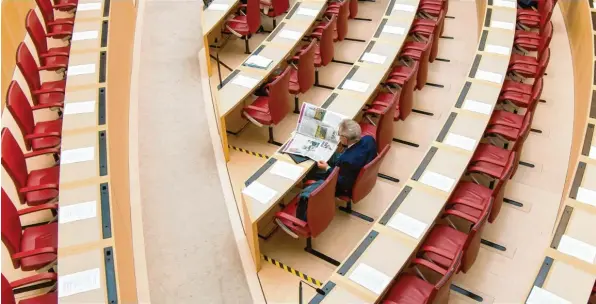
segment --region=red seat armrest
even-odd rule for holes
[[[64,94],[65,93],[65,89],[63,88],[53,88],[49,89],[42,89],[34,91],[33,92],[34,95],[38,95],[52,93],[60,93]]]
[[[61,25],[74,25],[74,21],[70,20],[59,19],[51,22],[47,23],[48,26]]]
[[[56,281],[57,279],[57,273],[46,272],[42,273],[31,276],[11,282],[10,285],[12,289],[16,288],[34,283],[46,280]]]
[[[445,250],[432,246],[425,245],[427,246],[423,246],[421,251],[425,252],[431,252],[442,256],[446,258],[451,259],[453,260],[455,257]]]
[[[277,212],[275,217],[279,217],[289,221],[296,225],[302,227],[300,228],[305,228],[307,225],[307,223],[288,214],[283,212]]]
[[[365,111],[365,116],[366,114],[370,114],[381,115],[382,113],[382,112],[376,109],[375,109],[370,108]]]
[[[50,253],[57,254],[57,248],[51,247],[45,247],[36,249],[33,250],[20,252],[13,255],[12,254],[12,259],[17,260],[19,260],[23,258],[35,256],[37,255]]]
[[[56,36],[62,35],[67,36],[65,35],[70,35],[73,33],[64,31],[62,32],[52,32],[45,34],[47,35],[45,36],[50,38]]]
[[[19,216],[39,211],[44,210],[57,210],[58,208],[58,203],[48,203],[40,205],[26,208],[19,210],[18,211]]]
[[[262,108],[261,108],[254,106],[250,105],[245,107],[246,108],[256,111],[263,113],[268,113],[268,111]]]
[[[63,52],[56,52],[54,53],[49,53],[41,54],[40,56],[41,58],[56,57],[69,57],[69,53]]]
[[[388,103],[379,101],[375,101],[371,104],[374,106],[377,105],[387,107],[391,104]]]
[[[50,108],[58,107],[62,108],[63,107],[63,103],[48,103],[46,104],[39,104],[35,106],[32,107],[32,110],[36,110]]]
[[[58,185],[56,184],[44,184],[35,186],[27,187],[26,187],[19,189],[19,193],[25,193],[34,191],[49,190],[58,190]]]
[[[55,154],[60,153],[60,149],[56,148],[50,148],[46,149],[34,151],[33,151],[24,155],[26,159],[27,158],[33,157],[41,155],[50,154],[50,153]]]
[[[65,64],[54,64],[52,65],[41,66],[37,68],[39,69],[37,70],[42,71],[47,70],[51,70],[62,69],[60,68],[66,69],[67,67],[67,65]]]
[[[444,211],[444,214],[456,216],[466,220],[472,223],[477,223],[478,219],[468,214],[462,212],[458,210],[449,209],[449,210]]]
[[[59,4],[52,6],[55,8],[53,9],[68,8],[75,8],[78,6],[75,4],[69,3],[65,3],[63,4]]]
[[[61,134],[58,132],[49,132],[47,133],[38,133],[27,135],[26,134],[25,139],[29,140],[41,138],[50,137],[61,137]]]
[[[417,258],[413,260],[413,263],[416,264],[424,266],[442,275],[445,275],[447,272],[448,271],[435,264],[427,260],[419,258]]]

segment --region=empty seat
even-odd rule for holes
[[[413,106],[413,95],[416,84],[417,75],[419,66],[418,62],[415,61],[410,63],[410,66],[404,66],[400,65],[393,68],[386,82],[388,90],[392,91],[392,87],[396,86],[401,90],[395,94],[400,94],[399,101],[399,112],[399,117],[401,120],[405,120],[412,110]],[[381,101],[387,103],[391,101],[390,96],[380,94],[373,103],[373,107],[378,106],[377,102]],[[398,120],[398,117],[394,115],[394,120]]]
[[[531,129],[531,125],[533,117],[533,112],[527,111],[524,115],[520,115],[502,110],[498,110],[493,112],[493,113],[484,134],[486,136],[497,136],[508,142],[507,145],[512,144],[511,150],[517,152],[514,170],[511,175],[513,177],[516,171],[523,147],[523,145]]]
[[[418,62],[419,64],[416,83],[416,89],[422,90],[426,83],[428,75],[429,61],[433,43],[433,36],[429,36],[428,40],[419,42],[417,41],[409,41],[404,44],[400,56],[406,57]]]
[[[366,197],[372,190],[376,184],[377,178],[382,161],[391,147],[390,145],[386,145],[382,151],[370,162],[361,169],[353,185],[351,196],[340,196],[339,199],[346,202],[346,207],[340,207],[340,210],[361,218],[372,223],[374,219],[368,216],[362,214],[352,209],[352,204],[357,203]]]
[[[531,28],[529,29],[541,28],[545,26],[550,20],[553,12],[554,4],[553,0],[545,0],[543,1],[539,1],[538,6],[538,11],[534,11],[533,9],[518,9],[517,20],[518,25],[525,29]]]
[[[438,54],[439,42],[440,36],[444,26],[445,10],[443,10],[437,20],[418,18],[415,19],[410,30],[410,34],[412,35],[425,37],[428,40],[432,41],[432,45],[429,58],[429,62],[433,62]],[[421,52],[424,48],[423,44],[420,50]]]
[[[306,214],[306,222],[297,217],[298,204],[300,199],[300,194],[295,197],[283,210],[275,214],[276,221],[282,229],[294,237],[301,237],[307,239],[306,251],[336,266],[340,263],[312,248],[312,239],[320,235],[329,225],[332,221],[335,214],[335,196],[336,188],[339,172],[339,168],[334,168],[325,180],[313,191],[309,193]]]
[[[274,30],[276,26],[276,18],[286,13],[289,7],[289,0],[260,0],[260,4],[263,9],[264,14],[272,19],[273,25]]]
[[[48,49],[46,34],[45,30],[34,10],[29,10],[29,11],[26,17],[26,29],[33,42],[37,52],[41,66],[58,66],[60,67],[68,65],[68,61],[70,50],[70,46],[56,47]]]
[[[393,120],[396,121],[400,118],[401,112],[400,98],[401,94],[401,89],[396,92],[392,91],[386,92],[382,91],[378,92],[374,100],[371,105],[371,109],[382,111],[386,107],[391,106],[389,105],[394,105],[395,109],[393,117]]]
[[[9,283],[3,274],[1,276],[1,304],[16,304],[17,302],[15,298],[14,289],[24,287],[28,287],[35,283],[40,284],[48,281],[57,282],[57,274],[55,273],[45,272],[17,280]],[[45,294],[32,296],[25,299],[20,298],[18,302],[19,304],[58,304],[58,295],[56,291],[52,291]]]
[[[315,46],[315,60],[314,60],[316,69],[315,70],[315,85],[323,87],[323,86],[319,84],[319,74],[318,68],[328,65],[332,61],[334,54],[334,47],[333,43],[334,37],[334,30],[336,25],[337,19],[337,15],[333,14],[327,23],[324,24],[320,37],[316,38],[317,42]],[[309,46],[304,46],[303,49],[307,48]]]
[[[244,107],[242,116],[256,125],[260,127],[265,126],[269,127],[269,142],[278,145],[282,145],[274,140],[273,131],[273,126],[278,124],[288,113],[290,111],[289,90],[290,71],[292,67],[287,67],[281,75],[265,86],[265,90],[269,94],[266,96],[260,96],[255,99],[251,105]]]
[[[51,0],[36,0],[37,5],[39,8],[43,17],[48,38],[49,37],[61,39],[62,38],[67,38],[71,36],[74,28],[75,17],[55,19],[54,12],[54,8],[52,5]]]
[[[361,131],[362,136],[370,135],[374,138],[377,145],[377,151],[382,151],[386,146],[391,144],[393,137],[393,120],[396,109],[395,103],[396,103],[399,95],[393,95],[394,97],[390,104],[387,106],[376,108],[372,107],[366,110],[360,123]]]
[[[55,200],[58,196],[59,178],[60,166],[56,165],[52,167],[28,171],[26,159],[37,156],[47,154],[57,154],[61,151],[57,149],[48,149],[36,151],[24,154],[9,129],[4,128],[1,133],[1,162],[8,175],[10,176],[19,194],[21,204],[26,203],[31,206],[43,204]]]
[[[298,94],[304,93],[310,89],[315,84],[315,51],[316,41],[311,41],[307,47],[301,50],[292,58],[290,74],[289,92],[295,96],[295,104],[294,113],[299,113],[299,103]]]
[[[510,80],[506,80],[502,88],[499,98],[499,102],[510,103],[520,108],[524,108],[528,111],[534,112],[536,106],[540,99],[543,88],[543,77],[535,80],[532,85],[517,82]]]
[[[238,10],[235,15],[234,15],[226,21],[223,32],[229,34],[233,34],[236,36],[245,40],[245,53],[250,54],[249,40],[252,34],[255,34],[259,29],[261,25],[259,0],[247,0],[247,4],[240,5]]]
[[[50,210],[57,211],[58,204],[46,204],[28,208],[17,211],[15,206],[2,188],[1,193],[1,230],[2,240],[10,255],[15,268],[20,268],[25,271],[37,270],[57,261],[58,235],[58,223],[56,222],[38,225],[23,229],[20,219],[21,215],[28,214],[42,210]]]
[[[25,44],[21,43],[17,49],[16,64],[23,75],[29,87],[32,99],[34,105],[42,105],[51,104],[55,107],[61,108],[64,103],[66,82],[65,80],[51,81],[41,83],[39,69],[31,53]]]
[[[553,29],[552,20],[545,24],[545,27],[538,32],[532,31],[516,30],[514,41],[514,46],[519,49],[525,52],[530,51],[537,51],[540,55],[547,48],[548,48],[552,39]]]
[[[62,11],[71,11],[76,9],[78,4],[78,0],[54,0],[54,8],[59,10]]]
[[[336,15],[337,17],[337,21],[336,26],[334,32],[334,41],[343,41],[347,34],[348,30],[349,8],[349,0],[343,0],[345,1],[333,2],[338,4],[334,7],[328,7],[324,14],[327,18],[331,18],[331,16]],[[312,32],[311,37],[316,38],[320,37],[325,24],[330,21],[322,21],[317,24]]]
[[[16,81],[12,81],[9,86],[7,94],[6,106],[20,129],[25,141],[26,149],[35,151],[50,148],[59,148],[61,140],[62,119],[58,119],[46,121],[35,122],[33,112],[35,110],[51,107],[51,105],[42,105],[31,107],[27,98]]]
[[[518,60],[509,63],[508,73],[511,73],[517,76],[524,78],[541,78],[544,74],[549,62],[550,58],[550,50],[548,47],[537,60],[535,57],[517,55],[519,56],[512,56],[512,60]]]

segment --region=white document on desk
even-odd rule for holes
[[[404,35],[405,31],[405,29],[401,27],[386,25],[385,25],[382,30],[382,32],[391,34],[400,35]]]
[[[59,276],[58,281],[58,297],[60,298],[69,296],[101,288],[100,287],[100,269],[98,268],[88,270],[67,275]]]
[[[517,6],[516,2],[512,1],[500,0],[494,0],[493,5],[493,6],[504,7],[512,8],[516,8]]]
[[[531,292],[526,301],[526,304],[572,304],[571,302],[560,297],[548,291],[537,286],[534,286],[531,291]]]
[[[228,10],[229,6],[228,4],[212,3],[208,6],[207,10],[218,11],[224,11]]]
[[[497,73],[490,72],[481,70],[478,70],[474,78],[492,82],[497,83],[501,83],[503,79],[503,76]]]
[[[453,133],[448,133],[445,138],[443,142],[446,144],[466,150],[471,151],[473,150],[476,144],[476,140],[473,139],[468,137]]]
[[[88,147],[84,148],[80,148],[76,149],[65,150],[61,152],[60,161],[61,165],[69,164],[81,162],[90,161],[94,159],[95,147]]]
[[[345,81],[342,86],[342,89],[346,90],[350,90],[364,93],[369,88],[369,84],[357,81],[349,80],[350,79],[346,80]]]
[[[588,157],[592,159],[596,159],[596,146],[591,146],[590,149]]]
[[[587,262],[593,264],[596,258],[596,246],[589,244],[571,237],[567,235],[563,235],[557,248],[557,250],[568,255],[572,256]]]
[[[390,277],[374,268],[371,267],[361,262],[351,274],[350,273],[349,279],[374,292],[375,294],[380,295],[391,281]]]
[[[429,225],[425,223],[409,216],[399,212],[397,212],[393,217],[387,224],[389,226],[410,236],[416,239],[420,239],[420,238],[426,230]]]
[[[302,33],[296,31],[288,30],[281,30],[278,35],[282,38],[293,40],[297,40],[301,38]]]
[[[383,64],[386,60],[387,57],[382,55],[380,55],[373,53],[367,52],[363,54],[362,59],[364,61],[379,64]]]
[[[420,179],[420,182],[427,185],[441,190],[446,192],[450,191],[455,181],[455,180],[449,177],[431,171],[427,171],[423,173]]]
[[[492,107],[491,105],[483,102],[479,102],[474,100],[469,99],[465,99],[462,108],[466,110],[471,111],[478,113],[485,114],[487,115],[491,113]]]
[[[77,41],[88,40],[97,39],[99,36],[99,31],[82,31],[80,32],[74,32],[72,36],[71,41]]]
[[[505,55],[509,55],[510,51],[510,48],[502,46],[487,44],[485,47],[484,51],[492,53]]]
[[[94,100],[90,101],[86,101],[78,102],[66,103],[64,106],[64,115],[71,115],[76,114],[91,113],[95,111],[95,103],[97,103]]]
[[[77,6],[76,10],[77,12],[86,11],[97,10],[101,9],[102,3],[100,2],[97,2],[93,3],[79,3]]]
[[[576,197],[576,200],[583,203],[594,206],[596,207],[596,191],[581,187],[579,187],[578,190]]]
[[[287,178],[293,181],[296,181],[302,176],[303,168],[299,166],[282,161],[276,161],[271,170],[272,174],[286,178]]]
[[[90,201],[88,202],[79,203],[71,205],[60,206],[59,211],[59,215],[58,220],[60,224],[63,224],[71,222],[93,218],[97,217],[97,201]]]
[[[297,9],[296,14],[307,16],[311,16],[315,17],[318,15],[319,11],[313,9],[305,8],[298,8],[298,11]]]
[[[393,8],[394,11],[414,12],[416,11],[416,7],[411,5],[401,4],[395,4]]]
[[[68,66],[67,73],[68,76],[72,76],[88,74],[95,73],[95,64],[85,64],[83,65]]]
[[[259,80],[249,77],[241,75],[237,75],[231,82],[234,84],[245,87],[251,89],[255,87],[258,84]]]
[[[508,22],[496,21],[492,21],[491,23],[491,27],[494,28],[499,28],[503,29],[512,30],[516,27],[515,26],[513,23]]]
[[[258,201],[263,204],[267,204],[277,195],[277,191],[274,190],[262,184],[257,181],[253,181],[249,186],[243,189],[242,193]]]
[[[252,55],[246,60],[245,64],[247,65],[251,65],[263,68],[267,68],[272,62],[272,60],[266,57],[257,55]]]

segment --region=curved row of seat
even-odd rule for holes
[[[86,291],[67,290],[58,280],[58,260],[61,260],[60,281],[65,284],[73,284],[69,274],[88,266],[58,253],[58,249],[63,250],[76,238],[75,243],[82,244],[89,238],[90,231],[78,229],[75,237],[70,222],[82,220],[90,220],[97,225],[96,206],[92,206],[93,214],[88,213],[80,217],[82,211],[68,206],[70,200],[80,201],[82,197],[65,195],[65,200],[57,201],[63,196],[62,184],[82,181],[87,178],[106,174],[98,172],[94,160],[96,147],[77,149],[81,144],[81,138],[90,138],[97,147],[98,132],[68,134],[63,133],[105,124],[105,101],[90,100],[88,92],[77,97],[80,92],[96,91],[105,92],[106,52],[99,49],[107,46],[107,20],[101,18],[109,16],[103,2],[91,2],[79,3],[75,0],[36,0],[42,19],[31,9],[27,14],[23,24],[36,50],[32,53],[24,41],[19,45],[16,52],[16,64],[27,86],[22,86],[17,79],[10,83],[6,96],[6,107],[21,134],[16,133],[5,125],[1,133],[2,166],[11,179],[2,184],[2,240],[14,267],[24,272],[37,272],[37,274],[9,282],[2,274],[2,303],[15,303],[15,294],[32,289],[30,285],[34,284],[39,291],[24,298],[21,294],[19,303],[57,303],[59,297],[66,302],[72,301],[71,295]],[[45,221],[28,226],[23,225],[23,216],[32,214]],[[5,190],[15,187],[18,200],[14,202]],[[52,156],[54,160],[48,162],[44,155]],[[24,150],[19,143],[20,135],[24,143]],[[105,150],[99,149],[100,157],[105,155]],[[57,12],[66,17],[56,18]],[[61,208],[67,208],[72,213],[64,212]],[[88,140],[83,139],[83,144],[88,144]],[[48,218],[48,210],[53,215]],[[56,221],[60,212],[60,222]]]

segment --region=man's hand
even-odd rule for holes
[[[329,164],[328,166],[327,162],[321,161],[317,161],[317,165],[319,169],[328,170],[329,168]]]

